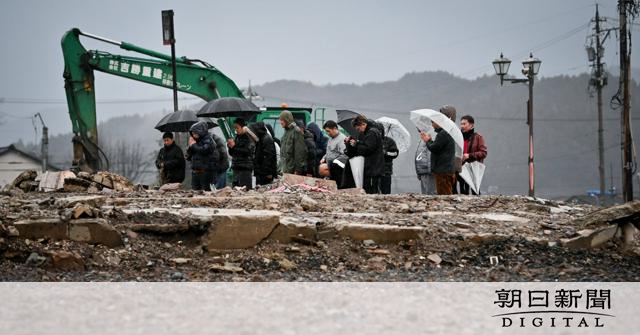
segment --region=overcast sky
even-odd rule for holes
[[[282,79],[299,79],[317,84],[340,83],[361,83],[395,80],[410,71],[443,70],[469,79],[493,72],[490,62],[502,51],[515,62],[510,73],[515,74],[530,50],[543,61],[540,75],[577,74],[588,70],[584,44],[590,28],[588,24],[595,11],[594,0],[535,0],[363,1],[326,0],[322,1],[283,0],[261,1],[61,1],[3,0],[0,6],[0,34],[3,47],[0,65],[0,98],[23,98],[64,100],[63,63],[60,40],[65,31],[73,27],[102,36],[129,42],[151,49],[170,53],[170,49],[162,45],[161,9],[174,9],[178,55],[206,60],[224,72],[240,86],[246,86],[249,80],[256,84]],[[32,140],[34,132],[24,135],[23,125],[31,126],[31,120],[19,119],[41,111],[53,134],[70,131],[65,104],[12,104],[0,103],[0,147],[20,137]],[[171,99],[171,91],[101,74],[96,74],[96,94],[98,99]],[[172,108],[172,102],[168,100],[147,104],[98,106],[98,119],[103,120],[118,115]],[[606,63],[617,67],[616,39],[613,35],[606,44]],[[83,39],[85,47],[123,54],[129,53],[99,42]],[[601,16],[616,17],[616,1],[610,0],[601,4]],[[638,26],[634,26],[634,67],[638,64],[640,39]],[[609,20],[608,27],[617,23]]]

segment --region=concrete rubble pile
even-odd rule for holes
[[[360,190],[336,190],[334,184],[298,176],[286,177],[270,187],[247,191],[229,188],[210,192],[184,191],[177,184],[158,190],[143,190],[118,175],[103,172],[92,175],[81,173],[73,176],[63,173],[38,177],[36,173],[22,174],[0,198],[0,279],[8,280],[283,280],[640,280],[640,248],[633,236],[640,218],[640,201],[606,209],[520,196],[480,196],[366,195]]]
[[[10,184],[6,185],[3,191],[16,193],[25,192],[55,192],[55,191],[96,193],[103,192],[130,192],[143,186],[137,186],[124,177],[110,172],[102,171],[92,174],[84,172],[75,173],[71,171],[47,172],[39,174],[34,170],[27,170],[22,173]]]

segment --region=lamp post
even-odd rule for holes
[[[522,61],[523,66],[522,73],[527,78],[506,78],[511,61],[503,56],[502,52],[499,58],[492,62],[497,75],[500,77],[501,87],[505,81],[512,83],[528,83],[529,93],[529,99],[527,105],[527,123],[529,127],[529,157],[528,161],[529,171],[529,196],[535,196],[534,180],[534,159],[533,124],[533,92],[534,78],[538,73],[541,63],[539,59],[535,58],[530,54],[529,58]]]

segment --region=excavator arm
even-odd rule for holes
[[[94,82],[94,70],[170,89],[174,88],[171,64],[171,56],[136,46],[130,43],[113,41],[105,38],[82,32],[75,28],[65,33],[62,39],[62,47],[65,64],[63,76],[65,80],[65,88],[74,137],[74,167],[86,171],[108,170],[108,161],[98,144]],[[241,91],[231,79],[206,62],[181,57],[176,59],[177,89],[182,92],[194,95],[208,101],[223,97],[244,97]],[[152,57],[151,59],[119,55],[96,50],[86,50],[79,41],[80,35],[116,45],[125,50],[136,52]],[[223,132],[228,136],[226,127],[222,127]]]

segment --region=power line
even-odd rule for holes
[[[43,98],[0,98],[0,104],[4,103],[9,104],[67,104],[67,101],[63,99]],[[173,98],[152,98],[144,99],[101,99],[96,101],[96,103],[103,104],[119,104],[142,103],[149,103],[160,102],[173,101]],[[200,98],[194,97],[183,97],[179,100],[201,100]]]

